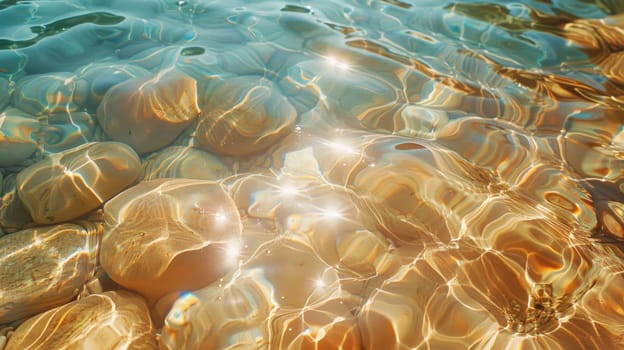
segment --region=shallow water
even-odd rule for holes
[[[614,0],[490,2],[474,1],[186,1],[4,1],[0,6],[0,349],[100,348],[105,349],[607,349],[624,347],[624,5]]]

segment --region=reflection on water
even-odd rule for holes
[[[142,2],[75,0],[60,2],[0,2],[0,349],[96,348],[169,349],[608,349],[624,347],[624,86],[624,8],[619,1],[602,0],[495,2],[451,1],[274,1],[146,0]]]

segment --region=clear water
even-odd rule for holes
[[[617,0],[523,1],[211,1],[207,0],[67,1],[0,1],[0,326],[0,349],[102,348],[221,349],[608,349],[624,347],[624,181],[624,5]]]

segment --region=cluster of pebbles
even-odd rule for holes
[[[470,95],[466,87],[447,80],[433,83],[430,97],[419,96],[427,74],[399,69],[401,65],[346,49],[331,57],[297,58],[271,44],[250,44],[237,51],[217,55],[220,66],[238,73],[199,74],[203,58],[156,69],[134,63],[92,63],[74,71],[0,77],[0,121],[0,162],[2,181],[0,204],[0,350],[49,349],[406,349],[410,348],[583,349],[624,347],[624,251],[616,244],[597,244],[596,233],[617,242],[624,238],[624,207],[612,195],[622,192],[624,138],[605,121],[604,133],[613,147],[603,148],[582,132],[588,120],[566,120],[569,133],[547,132],[553,118],[547,112],[530,123],[543,132],[523,129],[512,108],[501,111],[501,118],[451,117],[441,108],[425,108],[438,104],[476,112],[488,111],[487,96]],[[609,108],[603,120],[611,120],[615,112]]]

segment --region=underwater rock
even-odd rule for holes
[[[45,153],[55,153],[64,151],[88,142],[92,141],[95,127],[95,122],[89,113],[85,112],[72,112],[68,113],[56,113],[48,116],[46,124],[41,127],[43,136],[40,141],[43,145]]]
[[[296,110],[273,83],[259,76],[243,76],[223,80],[213,79],[213,85],[209,91],[210,96],[204,105],[196,135],[199,145],[217,154],[232,156],[243,156],[255,154],[263,151],[291,132],[295,125],[297,114]]]
[[[151,302],[169,293],[200,288],[219,278],[237,265],[237,253],[240,245],[241,221],[238,211],[232,200],[220,184],[211,181],[182,179],[160,179],[143,182],[128,189],[105,204],[105,229],[100,256],[101,265],[113,280],[124,287],[137,291]]]
[[[308,55],[282,48],[279,44],[267,40],[249,42],[244,45],[210,56],[217,62],[209,66],[209,70],[214,74],[222,76],[262,76],[272,80],[280,88],[281,92],[297,110],[300,115],[311,109],[318,103],[320,91],[315,84],[318,75],[311,75],[299,68],[299,63],[310,59]],[[204,83],[200,83],[200,91],[204,91]],[[205,94],[208,99],[210,94]]]
[[[13,108],[9,108],[0,114],[0,167],[7,167],[19,164],[28,158],[35,152],[38,147],[37,134],[40,129],[39,122],[33,117],[19,110]]]
[[[319,91],[320,99],[319,103],[332,113],[327,118],[359,128],[364,128],[370,130],[381,129],[393,132],[407,127],[406,122],[400,115],[406,101],[398,93],[403,87],[397,81],[375,70],[383,67],[377,59],[372,59],[368,62],[357,62],[354,53],[345,52],[342,54],[330,55],[314,60],[304,61],[290,68],[298,74],[297,79],[301,77],[315,77],[312,81],[304,82],[306,86],[313,86],[315,91]],[[370,74],[373,70],[376,74]]]
[[[599,323],[610,329],[615,336],[624,332],[624,299],[622,295],[624,292],[624,271],[617,270],[615,271],[604,271],[596,281],[596,285],[589,291],[585,294],[580,303],[587,311],[593,321]],[[606,304],[605,300],[613,301]]]
[[[544,138],[535,138],[505,121],[469,117],[454,121],[441,129],[437,136],[437,143],[454,152],[475,167],[474,173],[490,174],[489,184],[487,189],[495,193],[497,188],[505,192],[510,190],[538,203],[549,210],[567,225],[581,227],[590,231],[596,224],[597,220],[591,204],[592,199],[575,178],[569,175],[567,171],[561,168],[559,157],[563,156],[566,166],[578,173],[591,177],[604,176],[615,177],[624,170],[622,161],[614,161],[612,157],[605,157],[606,151],[597,152],[588,146],[588,140],[578,140],[573,133],[557,141],[556,146]]]
[[[461,217],[469,213],[483,201],[489,193],[487,186],[491,179],[452,153],[441,151],[436,145],[425,140],[390,136],[374,136],[347,132],[330,140],[322,142],[314,149],[314,154],[324,175],[334,183],[347,186],[357,194],[354,200],[367,216],[376,220],[375,227],[397,245],[410,244],[421,244],[427,242],[449,242],[461,229]]]
[[[90,295],[84,298],[53,309],[29,319],[20,325],[10,337],[5,350],[40,349],[56,349],[60,350],[69,349],[118,349],[149,350],[157,348],[156,336],[145,300],[139,296],[128,291],[110,291],[99,294]]]
[[[222,283],[216,283],[195,292],[183,294],[174,305],[165,322],[160,344],[162,349],[222,349],[238,346],[246,346],[254,348],[305,349],[357,349],[361,347],[358,329],[347,298],[342,292],[336,271],[324,264],[310,247],[296,239],[281,238],[264,243],[252,258],[235,274]]]
[[[428,337],[433,341],[438,338],[429,332],[429,325],[434,322],[443,323],[451,328],[457,319],[439,315],[438,310],[428,310],[428,303],[440,293],[442,299],[457,304],[454,295],[448,294],[448,286],[456,274],[461,263],[475,259],[483,252],[471,244],[459,241],[456,249],[424,251],[428,254],[424,257],[422,249],[413,250],[411,246],[401,248],[391,253],[405,262],[395,274],[383,280],[380,285],[372,288],[367,300],[357,314],[364,349],[396,349],[413,348],[426,342]],[[481,310],[479,318],[470,321],[476,321],[488,318]],[[458,332],[472,328],[459,326]]]
[[[617,149],[611,149],[598,146],[599,144],[590,137],[576,134],[568,134],[561,140],[561,144],[564,161],[566,165],[571,168],[582,177],[591,179],[595,178],[605,181],[614,181],[622,178],[624,171],[624,161],[620,156],[621,151]]]
[[[523,269],[516,273],[524,275],[527,281],[522,284],[548,285],[550,297],[558,302],[556,313],[561,317],[572,312],[571,300],[579,300],[594,282],[594,277],[600,268],[595,262],[594,253],[583,245],[569,246],[569,235],[581,234],[557,219],[553,220],[545,215],[543,208],[537,210],[529,205],[519,205],[508,199],[497,198],[482,206],[476,215],[464,219],[471,237],[488,242],[488,247],[497,252],[500,258],[506,261],[505,265]],[[478,281],[479,274],[475,273],[471,284],[484,295],[494,294],[498,286],[485,286],[480,283],[493,283],[488,280]],[[510,286],[505,287],[497,293],[511,299],[511,292],[504,289]],[[534,251],[541,251],[539,258],[535,256]],[[508,280],[507,285],[511,284],[510,278],[501,278],[501,280]],[[521,286],[515,286],[514,291],[518,293]],[[497,273],[503,273],[503,267],[499,267]],[[495,272],[490,272],[488,276],[493,276]],[[492,301],[497,305],[501,303]],[[520,295],[517,300],[522,300]]]
[[[436,136],[436,132],[446,125],[448,122],[448,114],[444,111],[424,108],[416,105],[405,105],[400,114],[401,128],[394,127],[393,131],[402,136],[417,137],[432,139]]]
[[[260,175],[247,175],[235,180],[230,187],[230,192],[238,207],[244,211],[246,215],[253,219],[271,219],[279,232],[301,236],[324,262],[352,278],[364,278],[376,276],[385,272],[389,268],[386,253],[389,244],[381,234],[367,230],[367,225],[373,227],[374,221],[364,216],[352,200],[349,192],[341,186],[332,186],[315,179],[282,176],[279,178]]]
[[[16,86],[12,98],[13,106],[30,114],[37,115],[64,112],[73,112],[77,111],[83,107],[86,101],[87,85],[86,81],[76,77],[76,75],[66,72],[56,72],[43,74],[31,75],[24,78],[19,81]]]
[[[94,224],[85,227],[74,224],[62,224],[62,225],[33,228],[6,235],[0,238],[0,324],[12,322],[39,313],[68,302],[76,296],[84,284],[92,277],[96,267],[98,239],[101,234],[101,225]]]
[[[0,194],[0,227],[5,233],[14,232],[33,222],[32,218],[22,203],[17,193],[16,184],[16,173],[12,173],[2,179]]]
[[[205,151],[189,147],[177,146],[172,146],[161,150],[152,154],[143,161],[141,180],[148,180],[160,178],[183,178],[192,179],[215,180],[225,177],[230,174],[230,171],[224,163],[215,156]]]
[[[106,92],[112,87],[132,78],[148,76],[152,73],[146,69],[137,65],[127,64],[90,64],[77,71],[78,76],[87,81],[88,85],[88,90],[87,107],[93,109],[97,108]]]
[[[113,140],[123,142],[129,145],[139,154],[145,154],[159,149],[171,143],[200,113],[197,100],[197,84],[194,79],[182,73],[175,71],[164,71],[159,74],[146,77],[132,78],[114,86],[105,94],[97,110],[97,119],[104,132]]]
[[[471,344],[478,348],[490,348],[489,344],[498,344],[494,348],[504,348],[510,344],[526,349],[559,348],[565,343],[565,348],[588,349],[610,347],[606,344],[622,344],[601,323],[591,321],[584,311],[574,307],[570,302],[574,298],[558,295],[556,285],[534,281],[523,271],[525,267],[512,261],[515,253],[500,253],[494,248],[481,249],[475,245],[476,241],[461,239],[454,248],[446,250],[429,250],[425,256],[419,252],[410,259],[404,251],[396,251],[406,262],[397,272],[372,291],[368,300],[358,312],[359,325],[365,349],[401,349],[422,346],[430,348],[463,348]],[[548,269],[548,263],[544,263],[544,270]],[[568,287],[575,287],[573,281]]]
[[[45,224],[57,223],[70,220],[81,216],[96,208],[136,181],[140,172],[140,160],[134,151],[125,144],[114,142],[102,142],[85,144],[67,151],[51,155],[47,158],[24,169],[17,176],[17,192],[20,198],[36,223]]]
[[[358,350],[363,348],[358,323],[352,312],[342,300],[330,297],[322,302],[302,309],[287,312],[274,319],[275,334],[281,337],[275,337],[275,347],[280,349],[299,350],[314,350],[318,349],[337,350]]]

